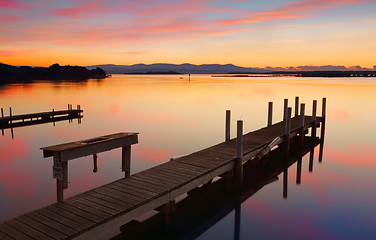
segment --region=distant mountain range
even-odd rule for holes
[[[101,65],[87,66],[88,69],[95,69],[98,67],[103,69],[106,73],[111,74],[129,74],[136,73],[134,74],[151,73],[160,73],[173,72],[185,74],[189,73],[194,74],[217,74],[240,73],[267,73],[283,71],[289,72],[300,71],[376,71],[376,65],[372,68],[366,68],[358,66],[351,67],[339,66],[325,65],[327,66],[309,66],[287,67],[284,68],[278,67],[252,68],[242,67],[231,64],[227,64],[223,65],[219,64],[210,64],[196,65],[187,63],[178,65],[174,64],[157,63],[148,65],[144,64],[126,65],[121,65],[107,64]]]
[[[184,64],[179,65],[173,64],[168,64],[158,63],[148,65],[144,64],[126,65],[117,65],[109,64],[103,65],[87,66],[88,69],[94,69],[98,67],[102,68],[106,73],[111,74],[120,74],[145,73],[149,73],[168,72],[172,71],[174,72],[188,74],[186,73],[197,74],[225,74],[231,72],[243,72],[262,73],[269,72],[262,69],[241,67],[230,64],[223,65],[217,64],[206,64],[202,65]]]

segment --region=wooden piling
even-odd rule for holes
[[[304,123],[305,115],[305,105],[303,102],[300,106],[300,116],[299,127],[300,129],[299,138],[302,145],[304,141],[305,132],[304,134],[304,127],[305,121]]]
[[[316,121],[317,105],[317,100],[313,100],[312,115],[312,130],[311,135],[313,138],[316,137]]]
[[[283,172],[283,198],[286,199],[287,199],[288,193],[288,171],[287,166]]]
[[[98,166],[97,161],[98,157],[96,153],[94,153],[93,156],[93,171],[95,174],[98,170]]]
[[[302,157],[300,157],[297,161],[297,171],[296,180],[296,184],[300,184],[301,182],[301,178],[302,162]]]
[[[131,152],[131,146],[124,146],[126,147],[122,147],[122,172],[126,173],[125,174],[125,177],[129,177],[130,175],[130,170]]]
[[[230,128],[231,112],[230,110],[226,110],[226,116],[225,131],[225,141],[229,141],[230,139]]]
[[[299,98],[297,95],[295,98],[295,116],[296,118],[299,114]]]
[[[271,126],[272,124],[273,107],[273,102],[269,102],[268,107],[268,125],[266,126]]]
[[[290,148],[290,140],[291,124],[291,114],[292,110],[291,107],[289,107],[286,112],[286,116],[285,129],[285,136],[286,152],[286,156],[289,152]]]
[[[242,184],[243,174],[243,167],[242,163],[243,151],[243,122],[242,120],[238,120],[237,123],[237,138],[236,142],[237,150],[237,158],[235,159],[234,170],[234,174],[236,183],[240,186]]]
[[[287,117],[286,118],[287,114],[288,103],[288,99],[284,99],[284,105],[283,120],[285,121]]]

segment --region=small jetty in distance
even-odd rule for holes
[[[0,224],[0,239],[96,239],[107,230],[116,226],[120,226],[153,209],[163,213],[165,222],[169,222],[170,213],[174,208],[176,198],[205,184],[211,184],[214,178],[220,177],[226,180],[229,184],[239,187],[243,186],[243,167],[247,162],[259,167],[251,167],[255,173],[263,173],[267,154],[278,149],[289,155],[293,147],[292,143],[297,140],[300,145],[309,140],[305,136],[311,131],[310,139],[319,140],[316,136],[318,127],[321,127],[321,137],[324,136],[325,127],[326,97],[322,101],[322,117],[317,116],[317,101],[313,100],[312,115],[308,117],[305,113],[305,103],[299,104],[299,98],[295,97],[295,114],[292,118],[292,108],[288,106],[288,99],[284,100],[283,120],[273,124],[273,103],[269,101],[267,126],[243,135],[243,120],[237,120],[237,137],[230,139],[230,128],[231,112],[226,110],[225,141],[218,144],[145,170],[130,176],[130,148],[132,144],[138,143],[137,133],[118,133],[80,141],[42,148],[45,157],[53,157],[54,166],[53,170],[57,185],[57,202],[47,206],[6,221]],[[97,153],[109,150],[122,147],[122,171],[126,173],[124,178],[93,189],[66,199],[63,196],[63,190],[68,187],[68,161],[84,156],[93,155],[94,164]]]
[[[9,108],[9,115],[7,116],[4,115],[4,109],[1,107],[0,127],[2,131],[2,135],[4,135],[4,129],[10,128],[12,137],[14,139],[13,128],[15,128],[34,125],[47,123],[52,122],[55,127],[55,122],[67,120],[71,121],[74,119],[78,119],[78,123],[80,124],[83,117],[81,107],[80,105],[77,105],[77,109],[73,109],[72,105],[68,104],[68,110],[61,110],[55,111],[53,108],[52,111],[16,115],[12,115],[12,107]]]

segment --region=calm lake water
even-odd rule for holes
[[[15,128],[13,140],[9,128],[0,139],[0,222],[55,202],[55,181],[52,177],[52,158],[43,159],[41,147],[90,138],[123,131],[139,132],[139,144],[132,147],[131,173],[135,173],[167,161],[172,157],[182,156],[218,143],[224,140],[225,109],[230,109],[232,113],[232,137],[236,134],[236,120],[243,119],[244,131],[248,132],[265,126],[267,122],[267,108],[269,100],[274,102],[274,122],[282,120],[283,99],[288,98],[291,107],[296,96],[300,96],[300,101],[306,103],[306,113],[312,114],[312,100],[318,99],[318,113],[321,114],[321,102],[323,97],[327,97],[327,115],[323,163],[318,163],[316,147],[313,172],[308,172],[308,156],[303,157],[302,184],[296,185],[296,164],[289,168],[288,186],[288,199],[282,197],[282,178],[264,187],[242,204],[240,232],[240,239],[376,239],[376,139],[375,135],[376,103],[376,80],[371,78],[301,78],[291,77],[269,78],[213,78],[208,75],[192,75],[189,83],[187,76],[145,76],[113,75],[112,78],[74,83],[53,83],[43,82],[0,86],[0,105],[7,116],[11,106],[13,114],[18,114],[67,109],[67,104],[81,105],[84,116],[80,125],[77,120],[39,125]],[[69,162],[69,188],[63,192],[68,197],[123,177],[121,170],[121,153],[119,149],[99,154],[97,173],[93,173],[92,158],[87,157]],[[202,234],[198,239],[232,239],[234,235],[234,212],[232,212]]]

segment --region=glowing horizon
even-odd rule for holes
[[[150,64],[155,63],[232,64],[244,67],[257,67],[318,66],[329,65],[350,67],[359,65],[363,67],[372,68],[376,65],[376,47],[373,41],[376,37],[375,0],[305,0],[254,1],[236,0],[227,1],[201,0],[179,1],[157,0],[123,1],[113,0],[81,1],[11,0],[0,0],[0,19],[2,23],[0,27],[0,62],[13,65],[48,66],[57,63],[64,65],[80,65],[84,66],[102,64],[130,65],[140,63]]]

